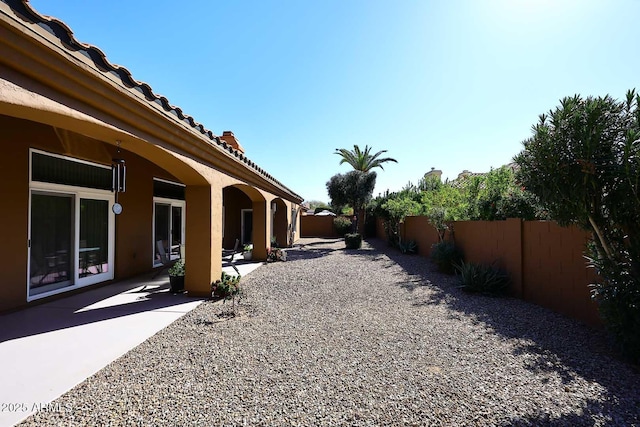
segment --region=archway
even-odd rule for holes
[[[288,208],[285,202],[280,198],[276,198],[271,203],[272,225],[272,239],[271,246],[280,247],[286,247],[290,246],[291,242],[289,242],[289,229]]]
[[[266,249],[269,245],[266,237],[267,233],[266,199],[257,189],[245,184],[233,184],[223,188],[222,193],[223,206],[222,221],[223,231],[222,244],[223,248],[232,248],[237,238],[242,245],[253,244],[253,256],[257,259],[266,259]]]

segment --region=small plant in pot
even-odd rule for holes
[[[185,263],[183,259],[179,259],[168,269],[170,283],[171,287],[171,292],[176,293],[184,292]]]
[[[346,249],[360,249],[362,245],[362,236],[358,233],[354,233],[352,234],[346,234],[345,237],[345,243]]]
[[[252,256],[253,244],[249,243],[250,244],[245,244],[243,248],[243,256],[245,260],[251,260],[252,258]]]

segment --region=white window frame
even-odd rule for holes
[[[28,225],[28,243],[31,242],[31,208],[32,194],[35,192],[71,195],[74,199],[74,226],[72,268],[73,273],[71,285],[31,295],[31,280],[30,276],[31,268],[31,245],[28,244],[28,253],[26,279],[27,302],[66,292],[109,280],[113,280],[115,267],[115,216],[109,212],[108,229],[108,263],[110,267],[107,272],[79,278],[79,269],[80,203],[80,198],[99,200],[106,200],[111,207],[115,201],[115,197],[112,191],[42,182],[32,180],[32,153],[36,153],[111,170],[108,166],[30,148],[29,158],[29,192]]]

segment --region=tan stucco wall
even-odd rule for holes
[[[289,225],[290,209],[282,199],[275,199],[274,201],[276,204],[276,210],[274,218],[274,230],[273,235],[275,236],[277,244],[281,247],[285,247],[289,245],[289,235],[288,231],[289,229]]]
[[[68,135],[67,139],[58,135],[50,126],[0,115],[0,144],[3,154],[0,158],[0,166],[4,179],[0,180],[0,195],[10,209],[3,209],[0,219],[5,226],[2,231],[4,244],[0,246],[0,254],[8,261],[3,268],[4,274],[0,286],[0,311],[26,304],[27,290],[27,276],[29,204],[29,152],[30,148],[104,164],[105,157],[110,160],[115,154],[115,147],[77,134]],[[135,154],[123,151],[118,156],[126,160],[128,173],[127,192],[120,194],[119,201],[124,207],[123,213],[116,217],[115,279],[120,279],[148,271],[152,268],[153,177],[176,180],[172,175]],[[75,141],[68,145],[69,138]]]
[[[3,261],[3,274],[0,280],[0,310],[4,310],[21,305],[26,303],[27,265],[28,250],[27,245],[28,213],[29,192],[28,187],[28,152],[26,148],[29,141],[37,141],[43,133],[41,128],[31,127],[20,130],[10,125],[10,121],[5,116],[0,116],[0,149],[2,153],[0,157],[0,170],[2,170],[2,179],[0,179],[0,195],[4,209],[0,209],[0,222],[3,226],[3,243],[0,247],[0,256]]]
[[[229,249],[233,248],[236,239],[241,239],[241,209],[252,209],[252,201],[244,192],[237,188],[233,187],[228,187],[223,190],[223,196],[225,212],[224,237],[222,244],[225,249]]]
[[[116,155],[116,147],[72,132],[62,132],[47,125],[0,115],[0,142],[4,155],[0,157],[0,167],[6,178],[0,181],[0,194],[11,208],[2,211],[2,224],[10,224],[4,231],[4,244],[0,246],[0,254],[13,262],[5,267],[5,274],[0,285],[0,311],[25,305],[27,284],[29,179],[29,147],[107,165],[112,157],[124,158],[127,165],[127,191],[118,196],[124,210],[116,219],[115,279],[121,279],[151,270],[153,251],[153,177],[179,181],[175,176],[149,161],[125,149]],[[254,256],[258,259],[266,258],[266,249],[270,244],[270,227],[271,203],[267,203],[265,196],[277,203],[274,230],[280,244],[287,242],[291,208],[298,206],[274,197],[269,193],[249,187],[243,182],[211,169],[201,174],[211,185],[187,185],[186,232],[187,253],[191,255],[187,276],[188,287],[193,295],[207,295],[210,283],[221,274],[220,260],[222,228],[222,200],[223,190],[229,197],[225,201],[227,226],[225,247],[230,247],[240,233],[240,210],[251,208],[254,212]],[[190,168],[190,159],[183,158],[185,165],[173,169],[179,171]],[[187,170],[183,175],[193,173]]]
[[[132,157],[128,161],[130,178],[143,170],[163,170],[187,186],[186,245],[188,262],[185,287],[192,295],[207,295],[211,281],[220,277],[222,221],[222,189],[229,186],[237,186],[251,198],[254,215],[254,258],[265,258],[270,235],[270,202],[275,196],[298,201],[296,196],[242,157],[221,149],[209,138],[185,122],[175,120],[173,115],[135,90],[129,90],[109,76],[95,69],[95,65],[80,52],[71,52],[53,35],[38,26],[24,27],[21,20],[0,15],[0,114],[30,121],[29,125],[20,130],[24,142],[6,149],[5,153],[19,154],[32,145],[44,144],[52,151],[67,153],[81,158],[108,163],[118,141]],[[116,276],[127,275],[149,267],[152,249],[150,222],[147,237],[143,221],[149,222],[153,204],[145,202],[146,183],[136,179],[135,183],[129,182],[129,191],[120,197],[125,211],[116,222]],[[13,224],[26,224],[28,218],[22,206],[28,206],[28,178],[18,155],[16,162],[2,171],[11,170],[17,178],[12,186],[4,182],[0,187],[18,206],[3,218]],[[22,262],[16,263],[23,272],[11,273],[12,281],[19,277],[23,289],[14,296],[7,290],[8,300],[22,300],[26,292],[26,235],[18,228],[10,238],[21,245],[8,259],[22,258]],[[26,127],[45,129],[46,138],[26,138],[33,132]],[[81,134],[101,143],[87,144]],[[46,144],[57,144],[58,150]],[[49,125],[59,129],[58,135]],[[11,135],[1,127],[3,135]],[[60,134],[65,143],[59,143]],[[144,196],[137,199],[138,192]]]

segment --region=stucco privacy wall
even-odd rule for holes
[[[333,221],[335,217],[331,216],[324,216],[306,215],[301,217],[300,221],[302,237],[339,237],[335,229]]]
[[[504,221],[462,221],[453,223],[455,242],[464,252],[466,261],[489,264],[494,263],[508,272],[513,282],[513,295],[595,326],[601,325],[595,302],[591,299],[588,286],[596,277],[593,269],[587,268],[586,261],[583,255],[589,234],[575,227],[561,227],[550,221],[523,221],[519,219],[508,219]],[[438,237],[426,217],[407,217],[401,228],[402,238],[415,240],[419,247],[420,255],[428,256],[432,245],[438,242]],[[378,220],[378,238],[387,239]]]

